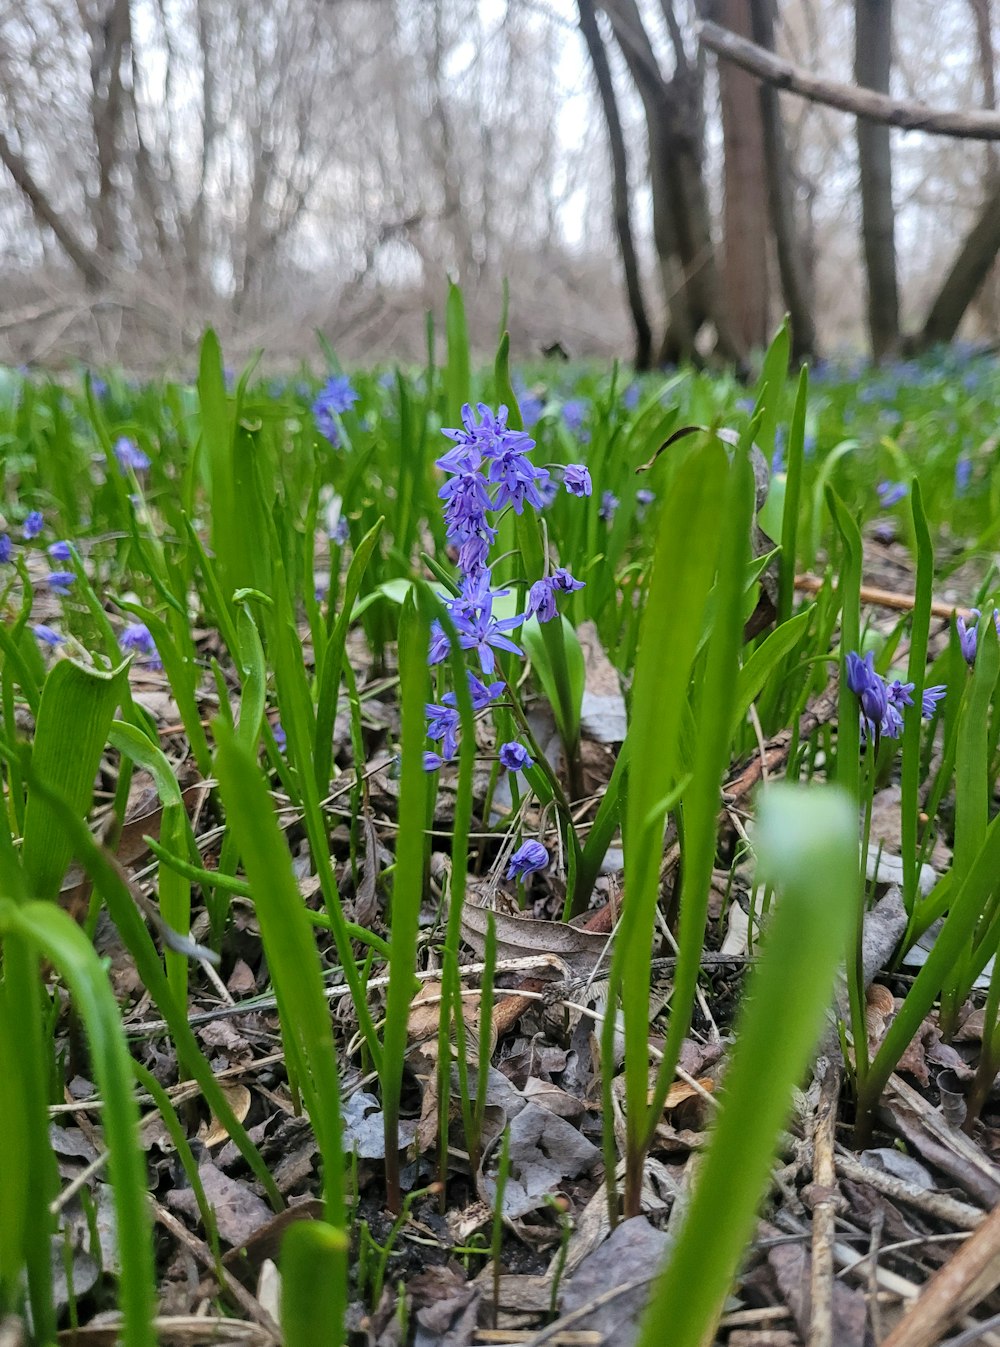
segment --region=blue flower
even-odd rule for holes
[[[638,506],[643,508],[647,507],[655,501],[655,493],[648,489],[644,488],[640,488],[636,493],[636,502]]]
[[[13,546],[10,537],[6,532],[0,535],[0,564],[7,563],[10,561],[13,553]]]
[[[884,481],[878,484],[876,488],[880,505],[884,509],[890,508],[905,498],[908,492],[907,486],[903,483]]]
[[[134,652],[143,656],[147,666],[152,669],[161,669],[162,665],[156,645],[151,633],[146,625],[142,623],[127,624],[119,639],[119,645],[124,652]]]
[[[280,720],[276,720],[272,726],[272,734],[277,748],[280,753],[285,753],[287,746],[287,735]]]
[[[956,622],[957,631],[962,655],[970,667],[974,662],[976,657],[978,644],[978,619],[980,615],[979,610],[972,609],[975,619],[969,626],[961,616],[957,617]]]
[[[934,714],[937,702],[947,694],[947,685],[935,685],[924,689],[922,697],[922,717],[929,720]]]
[[[963,456],[957,460],[955,470],[955,493],[960,496],[965,495],[969,488],[971,482],[973,466],[970,458]]]
[[[40,511],[34,510],[29,513],[25,519],[22,527],[23,537],[25,541],[30,541],[39,535],[44,530],[44,517]]]
[[[317,428],[333,447],[338,447],[340,443],[340,432],[335,418],[350,410],[359,397],[346,375],[332,375],[313,401],[312,410]]]
[[[502,745],[499,751],[499,759],[501,763],[510,772],[524,771],[534,765],[534,761],[524,746],[514,740]]]
[[[578,497],[589,497],[592,493],[592,483],[591,476],[587,467],[581,464],[570,464],[565,467],[563,474],[564,485],[571,494]]]
[[[622,399],[623,404],[627,410],[632,411],[636,409],[640,400],[641,391],[638,383],[633,383],[623,392]]]
[[[64,643],[66,638],[49,626],[42,624],[38,624],[33,627],[33,632],[37,640],[42,643],[54,647]]]
[[[863,658],[853,651],[848,654],[846,660],[848,688],[858,697],[865,722],[873,735],[880,734],[889,706],[888,692],[883,679],[874,670],[874,655],[870,650]]]
[[[437,770],[444,764],[444,759],[439,755],[430,751],[423,752],[423,769],[428,772]]]
[[[457,736],[460,720],[458,711],[454,707],[430,703],[425,705],[425,712],[428,718],[427,735],[432,741],[441,741],[443,759],[449,759],[454,756],[457,750]]]
[[[506,879],[523,878],[529,874],[542,869],[548,864],[549,858],[546,848],[540,843],[532,839],[523,843],[521,847],[512,855],[506,874]]]
[[[331,531],[329,535],[330,541],[336,545],[341,546],[349,539],[350,534],[348,521],[345,517],[341,516],[337,523]]]
[[[64,596],[68,594],[71,587],[75,582],[76,576],[73,571],[52,571],[48,576],[48,584],[54,593]]]
[[[544,402],[539,398],[529,394],[518,400],[523,424],[529,428],[534,427],[540,419],[544,410]]]
[[[536,616],[538,621],[543,623],[552,620],[557,614],[557,608],[550,578],[542,578],[530,587],[528,599],[527,612]]]
[[[47,549],[49,557],[54,561],[64,562],[70,560],[71,554],[71,548],[69,542],[65,540],[60,540],[50,545]]]
[[[601,519],[610,524],[612,521],[620,503],[618,498],[610,491],[604,491],[598,513]]]
[[[562,410],[563,421],[570,432],[578,432],[582,427],[588,411],[588,404],[582,399],[573,399],[564,403]]]
[[[136,442],[128,437],[119,437],[113,448],[113,452],[122,473],[126,475],[129,469],[137,473],[148,469],[151,465],[151,460],[139,447]]]
[[[485,709],[501,696],[505,687],[503,680],[494,681],[488,685],[484,684],[472,671],[467,669],[466,673],[469,692],[474,712],[480,712]],[[448,707],[457,707],[457,698],[455,692],[447,692],[442,698],[442,704]]]

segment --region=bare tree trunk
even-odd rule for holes
[[[99,184],[95,215],[98,251],[111,259],[119,252],[120,236],[117,212],[115,175],[119,152],[118,137],[123,98],[122,71],[123,57],[130,30],[129,0],[111,0],[104,21],[96,25],[92,33],[91,79],[92,83],[92,119],[98,163]]]
[[[92,250],[82,242],[72,226],[59,215],[34,177],[24,159],[14,148],[0,128],[0,159],[29,204],[39,224],[49,229],[72,261],[89,287],[98,288],[105,280],[104,270]]]
[[[862,232],[868,284],[868,319],[873,356],[878,360],[891,353],[899,343],[899,314],[894,233],[890,131],[888,126],[858,119],[857,131],[862,211]],[[891,66],[892,0],[855,0],[855,77],[859,85],[888,95]]]
[[[955,336],[963,316],[990,272],[1000,250],[1000,177],[995,179],[975,225],[967,236],[931,307],[916,344],[921,349],[932,345],[951,341]]]
[[[626,147],[611,71],[592,0],[578,0],[580,28],[586,43],[594,71],[608,134],[613,174],[613,209],[615,226],[622,260],[628,302],[636,337],[635,364],[636,370],[648,370],[651,364],[652,350],[652,334],[644,300],[632,228]]]
[[[806,266],[796,224],[791,167],[777,92],[771,84],[760,82],[758,91],[761,113],[764,157],[771,225],[773,229],[784,304],[789,314],[793,360],[797,363],[816,356],[816,330]],[[774,50],[774,25],[773,0],[750,0],[752,34],[755,42],[769,50]]]
[[[766,347],[770,319],[768,273],[769,227],[762,115],[755,80],[737,67],[723,61],[718,68],[720,89],[724,156],[724,262],[725,301],[735,333],[745,349]],[[751,17],[749,0],[721,0],[721,19],[729,29],[744,36],[750,36]]]
[[[740,365],[744,357],[722,304],[710,222],[708,200],[702,173],[701,119],[698,107],[696,75],[683,60],[683,48],[678,53],[677,70],[670,81],[664,79],[635,0],[602,0],[643,103],[648,136],[655,245],[670,321],[659,355],[662,362],[696,357],[695,339],[706,321],[715,324],[718,353]]]

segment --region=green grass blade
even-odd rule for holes
[[[913,705],[905,710],[901,758],[901,849],[903,865],[903,894],[907,912],[912,914],[918,902],[918,882],[919,869],[918,840],[922,698],[925,682],[934,575],[934,553],[919,481],[914,477],[911,483],[911,513],[916,552],[915,597],[910,629],[910,649],[907,678],[913,685]]]
[[[51,903],[34,901],[18,906],[8,902],[0,924],[7,927],[8,935],[31,940],[60,972],[70,988],[75,1005],[86,1029],[96,1081],[104,1106],[102,1112],[104,1136],[110,1155],[110,1176],[114,1193],[121,1272],[119,1290],[125,1347],[155,1347],[158,1340],[151,1323],[156,1303],[152,1251],[152,1231],[148,1211],[145,1160],[138,1129],[138,1110],[131,1091],[132,1069],[117,1005],[96,951],[70,916]]]
[[[464,303],[461,290],[453,281],[449,281],[446,311],[447,366],[445,377],[446,410],[448,427],[460,427],[462,406],[471,399],[471,379],[469,342]]]
[[[403,1210],[399,1176],[399,1110],[404,1060],[408,1044],[408,1020],[415,971],[420,912],[423,898],[427,848],[425,829],[429,775],[423,769],[422,756],[426,733],[425,705],[430,699],[427,659],[430,622],[413,589],[402,607],[399,629],[399,663],[401,690],[401,776],[396,855],[391,906],[389,983],[387,996],[381,1077],[384,1120],[387,1203],[394,1215]]]
[[[651,1144],[690,1024],[706,930],[712,873],[716,858],[717,824],[721,783],[730,763],[731,733],[740,652],[743,642],[743,580],[754,508],[754,478],[748,454],[739,449],[729,470],[717,583],[713,595],[715,613],[699,695],[694,755],[690,765],[691,779],[683,796],[683,823],[682,878],[679,905],[679,956],[674,980],[669,1027],[655,1086],[649,1105],[649,1128],[644,1142]]]
[[[326,644],[322,660],[322,670],[317,698],[313,756],[315,777],[318,790],[324,797],[328,790],[332,767],[332,742],[347,633],[367,567],[382,530],[385,517],[380,517],[374,527],[368,531],[355,550],[347,574],[340,612]]]
[[[344,1321],[347,1304],[349,1241],[344,1231],[324,1222],[299,1220],[290,1226],[282,1241],[280,1263],[282,1281],[281,1300],[281,1325],[285,1347],[340,1347],[345,1340]]]
[[[808,369],[804,365],[800,372],[789,435],[779,563],[779,598],[777,620],[779,625],[788,621],[793,611],[799,520],[804,454],[805,424],[808,384]]]
[[[328,1220],[339,1229],[345,1226],[339,1087],[335,1048],[318,953],[311,928],[291,868],[291,859],[257,764],[224,725],[217,722],[215,770],[227,814],[228,824],[236,836],[248,879],[254,893],[254,904],[281,1019],[283,1042],[304,1095],[323,1160],[324,1203]]]
[[[670,1347],[701,1347],[712,1340],[719,1315],[752,1230],[775,1152],[779,1131],[790,1111],[792,1092],[805,1071],[831,999],[835,973],[847,944],[853,909],[848,897],[857,883],[857,827],[854,802],[836,787],[805,791],[778,784],[769,789],[760,811],[755,836],[761,875],[780,890],[760,965],[755,969],[744,1003],[731,1063],[726,1073],[722,1105],[680,1234],[647,1313],[639,1341],[641,1347],[660,1347],[664,1324],[670,1324]]]
[[[68,659],[58,661],[51,669],[42,690],[32,754],[33,776],[61,794],[80,819],[84,818],[91,808],[95,779],[113,715],[122,695],[125,665],[110,673],[87,669]],[[22,859],[28,891],[40,899],[55,899],[72,856],[72,845],[45,799],[29,789],[22,847]]]
[[[715,436],[707,436],[679,464],[661,513],[652,575],[644,615],[633,687],[629,734],[629,787],[625,821],[625,902],[611,973],[611,1006],[621,990],[625,1033],[625,1063],[627,1126],[626,1213],[633,1214],[638,1208],[648,1108],[648,998],[651,975],[651,944],[657,898],[665,811],[663,804],[681,774],[680,732],[688,697],[691,670],[701,636],[706,603],[713,580],[728,467],[726,452]],[[607,1015],[605,1033],[610,1037],[615,1016]],[[609,1173],[614,1173],[614,1156],[605,1157]]]

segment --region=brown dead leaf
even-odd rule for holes
[[[701,1097],[700,1092],[695,1086],[683,1081],[675,1081],[668,1092],[664,1107],[664,1112],[670,1112],[689,1099]],[[705,1091],[711,1094],[714,1090],[715,1082],[711,1077],[702,1077],[696,1082]],[[646,1102],[651,1102],[651,1098]]]
[[[266,1260],[278,1258],[282,1239],[289,1226],[297,1221],[322,1219],[324,1206],[320,1199],[307,1199],[273,1216],[250,1236],[242,1245],[227,1252],[223,1258],[223,1265],[249,1286]]]
[[[199,1173],[207,1199],[215,1213],[220,1239],[234,1247],[241,1247],[249,1241],[255,1232],[270,1221],[272,1213],[265,1202],[247,1184],[234,1179],[223,1173],[206,1157],[199,1165]],[[173,1189],[166,1195],[166,1206],[196,1221],[200,1220],[197,1203],[192,1188]]]
[[[608,936],[584,931],[566,923],[547,921],[499,911],[493,911],[497,959],[504,960],[542,954],[554,955],[566,965],[566,972],[576,977],[589,978],[607,949]],[[484,955],[488,916],[487,909],[478,905],[474,899],[465,904],[462,915],[462,937],[480,958]],[[538,976],[553,976],[543,968]]]
[[[248,1088],[241,1084],[224,1081],[219,1081],[219,1087],[233,1111],[239,1123],[243,1123],[248,1115],[251,1104],[251,1094]],[[199,1128],[198,1137],[208,1149],[229,1139],[228,1130],[213,1114],[210,1119]]]

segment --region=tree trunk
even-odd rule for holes
[[[663,362],[696,357],[695,339],[705,323],[711,321],[716,328],[718,353],[742,366],[742,350],[723,309],[711,232],[708,200],[702,173],[701,123],[693,72],[680,64],[671,80],[664,79],[635,0],[602,0],[643,103],[648,138],[655,247],[670,321],[658,358]]]
[[[648,370],[651,364],[652,350],[652,333],[644,302],[632,228],[626,147],[609,62],[597,21],[593,0],[578,0],[580,27],[586,43],[594,71],[608,134],[613,174],[613,208],[615,227],[622,259],[628,303],[635,332],[636,346],[634,363],[637,370]]]
[[[13,180],[28,202],[38,223],[50,230],[80,273],[88,287],[95,289],[100,287],[106,278],[100,261],[78,236],[72,226],[57,212],[32,174],[25,160],[10,143],[0,128],[0,161],[5,165]]]
[[[858,119],[857,130],[862,212],[862,231],[868,286],[868,322],[873,355],[878,361],[896,349],[899,339],[899,316],[894,235],[890,133],[888,126]],[[891,64],[892,0],[855,0],[855,78],[859,85],[888,95]]]
[[[766,347],[770,326],[768,270],[769,228],[763,128],[760,102],[755,80],[737,67],[721,61],[718,66],[724,151],[724,300],[734,332],[745,349]],[[750,36],[751,17],[749,0],[722,0],[721,19],[727,28],[744,36]]]
[[[953,340],[966,310],[989,274],[1000,250],[1000,178],[995,178],[975,225],[967,236],[931,307],[916,344],[918,349]]]
[[[793,362],[798,363],[815,357],[817,348],[815,324],[807,272],[796,223],[791,168],[777,92],[771,84],[761,81],[758,90],[761,113],[764,158],[771,225],[773,229],[783,297],[789,315]],[[752,36],[757,44],[774,51],[774,25],[773,0],[750,0]]]

